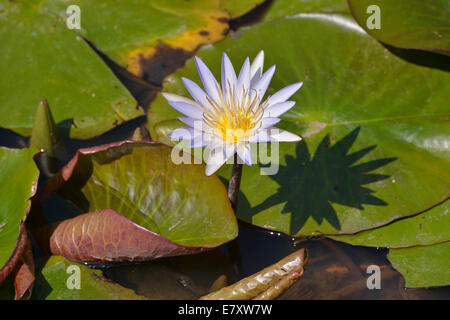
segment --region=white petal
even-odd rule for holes
[[[200,58],[196,57],[195,56],[195,60],[198,71],[202,82],[206,92],[212,98],[217,102],[220,102],[220,98],[218,90],[219,90],[219,86],[214,76],[209,69]]]
[[[249,143],[242,143],[237,146],[237,153],[240,158],[249,166],[253,165],[252,164],[252,159],[251,148]]]
[[[195,136],[188,144],[187,147],[190,148],[198,148],[207,146],[209,142],[205,135],[200,134],[200,135]]]
[[[253,136],[252,136],[247,140],[250,142],[256,142],[254,143],[261,142],[271,142],[270,135],[267,129],[264,129],[259,131]]]
[[[173,107],[176,110],[185,115],[189,117],[198,119],[202,118],[203,114],[203,110],[200,108],[194,105],[188,103],[177,101],[179,102],[173,101],[169,101],[169,105]]]
[[[266,71],[262,77],[253,85],[252,84],[252,89],[255,89],[258,95],[259,100],[261,101],[270,83],[272,78],[275,71],[275,65],[274,65]]]
[[[191,99],[187,98],[186,97],[170,93],[162,92],[163,97],[169,102],[183,102],[191,104],[196,106],[200,108],[200,106],[198,103]]]
[[[263,71],[264,59],[264,52],[262,49],[257,55],[251,64],[251,70],[250,68],[251,78],[251,86],[253,87],[254,84],[259,80],[261,76]]]
[[[303,139],[299,136],[287,131],[280,129],[276,128],[272,128],[269,132],[271,140],[273,141],[284,142],[297,142],[302,140]]]
[[[244,88],[247,92],[250,87],[250,62],[248,57],[247,57],[242,67],[237,81],[236,92],[237,97],[240,98],[242,94],[242,88]]]
[[[206,162],[206,167],[205,174],[208,176],[212,175],[215,172],[234,154],[234,146],[226,145],[225,144],[223,149],[219,147],[211,150],[207,161]]]
[[[178,121],[179,120],[185,124],[195,129],[197,130],[195,131],[201,131],[203,121],[199,119],[197,119],[186,117],[178,117]]]
[[[265,129],[270,127],[276,124],[281,121],[281,119],[272,117],[266,117],[261,120],[261,127],[258,129]]]
[[[295,105],[295,101],[288,101],[279,103],[270,106],[265,110],[264,117],[278,117],[283,114],[289,110]]]
[[[222,84],[223,94],[227,102],[231,101],[230,100],[229,93],[229,88],[233,89],[237,81],[235,71],[231,62],[226,53],[223,53],[222,61],[221,80]]]
[[[208,102],[206,93],[194,82],[192,80],[182,77],[182,80],[185,86],[191,95],[194,99],[196,101],[200,104],[204,106],[209,108],[210,107],[210,103]]]
[[[171,139],[182,140],[190,140],[194,139],[194,129],[192,128],[180,128],[175,130],[168,135]]]
[[[277,92],[272,96],[268,98],[268,106],[283,102],[290,98],[294,93],[300,89],[303,83],[302,82],[298,82],[290,85],[284,88]]]

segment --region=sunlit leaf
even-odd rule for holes
[[[104,279],[101,271],[91,269],[83,265],[71,262],[62,257],[56,256],[51,256],[37,271],[34,291],[32,299],[45,300],[144,300],[145,297],[137,295],[133,290],[125,288],[119,285]],[[79,276],[79,288],[76,286],[78,279],[73,278]]]
[[[33,160],[34,151],[30,149],[24,149],[20,150],[12,149],[0,148],[0,163],[1,167],[0,174],[0,201],[1,205],[0,212],[0,283],[4,280],[20,261],[23,251],[26,247],[26,231],[22,231],[22,237],[19,237],[21,228],[20,225],[25,220],[30,208],[30,198],[35,192],[39,172]],[[19,249],[14,250],[18,243],[22,243]]]
[[[410,64],[396,57],[346,16],[314,13],[260,24],[242,29],[238,37],[230,36],[220,43],[200,49],[198,53],[218,79],[222,52],[227,52],[235,66],[242,64],[246,56],[253,58],[261,48],[265,51],[265,69],[274,64],[278,67],[268,90],[269,94],[297,81],[303,81],[304,85],[291,99],[297,102],[296,106],[283,116],[279,127],[301,135],[304,139],[299,144],[287,143],[279,144],[279,155],[274,148],[272,161],[276,175],[264,175],[261,166],[244,167],[237,213],[240,219],[259,226],[297,236],[328,234],[346,234],[379,227],[397,219],[419,213],[447,199],[450,188],[450,165],[448,149],[450,132],[448,124],[448,96],[450,75],[445,72]],[[159,95],[153,103],[148,125],[154,133],[170,131],[161,127],[164,121],[175,119],[180,115]],[[186,77],[200,83],[194,63],[191,59],[182,70],[167,78],[163,91],[189,96],[180,79]],[[228,179],[231,173],[230,165],[218,172],[221,177]]]
[[[391,249],[388,255],[388,257],[394,268],[401,272],[406,281],[406,287],[412,288],[417,287],[425,287],[450,285],[450,263],[449,259],[450,253],[450,242],[432,245],[431,246],[415,247],[400,249]]]
[[[0,36],[3,46],[0,56],[0,68],[4,74],[0,81],[0,110],[2,114],[0,125],[24,135],[30,135],[36,107],[40,100],[47,99],[52,108],[53,116],[60,127],[70,128],[71,137],[87,138],[100,134],[122,122],[143,114],[130,94],[101,59],[79,35],[68,29],[64,20],[51,14],[39,2],[34,4],[24,1],[3,1],[0,5]]]
[[[223,39],[228,29],[228,20],[234,17],[239,16],[254,8],[261,0],[229,0],[225,1],[213,0],[172,0],[168,1],[162,0],[145,1],[141,0],[129,0],[112,4],[108,1],[74,0],[70,4],[79,6],[81,10],[81,29],[79,33],[91,41],[98,48],[116,62],[138,76],[152,82],[160,82],[163,76],[181,66],[184,60],[188,56],[201,45],[216,42]],[[66,1],[47,0],[42,2],[43,6],[64,19],[67,18],[66,10],[68,5]]]
[[[270,9],[264,18],[264,21],[269,21],[285,17],[286,16],[292,16],[304,13],[348,13],[349,9],[346,0],[293,0],[275,0],[271,6]]]
[[[399,220],[385,226],[372,230],[363,231],[354,235],[345,235],[330,237],[336,240],[358,245],[381,247],[397,248],[428,245],[444,242],[450,240],[450,216],[449,209],[450,201],[448,201],[413,217]]]
[[[448,54],[450,54],[450,2],[445,0],[430,0],[426,1],[418,0],[411,0],[407,1],[397,0],[349,0],[349,5],[352,14],[357,21],[370,35],[383,42],[396,47],[428,50]],[[380,22],[377,28],[376,23],[373,19],[377,19]]]

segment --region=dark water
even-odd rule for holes
[[[309,256],[309,262],[303,277],[277,299],[450,299],[450,287],[410,289],[405,289],[403,277],[390,264],[386,257],[388,250],[353,246],[327,239],[320,239],[299,241],[278,233],[241,226],[238,241],[242,264],[240,270],[236,270],[236,262],[228,256],[226,246],[202,254],[190,256],[167,258],[141,264],[120,266],[103,269],[105,276],[125,286],[133,289],[138,293],[154,299],[196,299],[207,293],[214,280],[222,275],[226,275],[230,284],[259,271],[301,248],[307,248]],[[381,289],[368,290],[366,267],[375,264],[381,268]]]

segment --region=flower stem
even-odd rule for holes
[[[237,154],[234,154],[234,162],[232,170],[231,179],[230,177],[228,188],[228,197],[234,211],[236,212],[237,203],[240,186],[242,171],[242,164],[239,164],[238,161]]]
[[[242,164],[239,164],[238,161],[237,154],[235,154],[231,177],[229,181],[228,188],[228,197],[233,210],[236,214],[237,203],[240,186],[242,171]],[[241,275],[242,271],[242,260],[238,243],[236,238],[230,242],[227,243],[227,248],[230,254],[230,256],[233,262],[233,267],[237,275]]]

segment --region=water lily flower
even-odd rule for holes
[[[181,96],[169,93],[162,93],[169,105],[186,116],[178,118],[190,128],[177,129],[169,135],[172,139],[189,140],[189,148],[205,147],[211,150],[206,165],[206,175],[210,175],[217,171],[224,163],[236,153],[243,162],[250,166],[253,162],[250,143],[265,142],[292,142],[301,141],[300,137],[290,132],[272,127],[280,121],[280,116],[295,105],[295,101],[287,101],[302,85],[302,81],[290,85],[263,100],[264,96],[275,71],[275,64],[263,74],[264,52],[260,51],[251,64],[247,57],[237,77],[232,64],[227,55],[223,52],[221,71],[221,87],[210,70],[200,58],[195,57],[196,64],[204,90],[194,82],[186,78],[181,79],[194,100]]]

